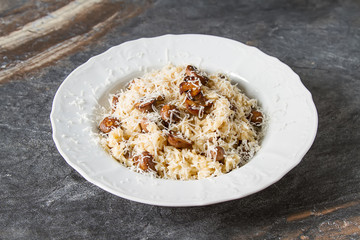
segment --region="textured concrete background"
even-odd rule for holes
[[[0,160],[0,239],[238,239],[360,239],[360,115],[360,2],[356,0],[350,1],[274,1],[169,1],[160,1],[110,2],[104,5],[96,5],[105,14],[94,17],[85,14],[83,18],[76,19],[60,34],[53,34],[38,37],[21,46],[0,47]],[[186,208],[171,208],[146,205],[119,198],[89,183],[67,164],[58,152],[53,142],[49,117],[52,101],[57,89],[68,74],[91,57],[126,41],[144,37],[151,37],[168,34],[194,33],[210,34],[230,38],[254,46],[288,64],[301,78],[303,83],[312,93],[319,115],[319,129],[314,144],[301,163],[277,183],[262,191],[245,198],[209,206]],[[71,2],[39,1],[1,1],[0,6],[1,36],[7,37],[12,31],[19,30],[25,23],[41,17]],[[54,57],[44,58],[35,66],[31,57],[37,57],[65,44],[73,38],[75,43]],[[95,19],[106,24],[94,32],[88,22]],[[110,10],[116,6],[116,11]]]

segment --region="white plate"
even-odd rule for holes
[[[143,203],[166,206],[191,206],[211,204],[240,198],[259,191],[276,182],[299,163],[314,141],[317,129],[317,112],[310,93],[303,85],[298,76],[289,67],[278,60],[265,54],[259,50],[236,41],[219,37],[204,35],[167,35],[159,37],[140,39],[118,45],[91,59],[73,71],[60,86],[54,98],[51,116],[54,140],[59,151],[68,163],[90,182],[118,196]],[[106,153],[93,137],[98,132],[97,127],[99,116],[97,110],[99,106],[110,107],[107,101],[109,93],[113,93],[133,78],[141,76],[147,71],[160,68],[169,63],[180,65],[193,64],[208,72],[221,72],[226,73],[245,90],[247,94],[258,99],[269,119],[267,131],[261,145],[261,149],[248,164],[227,174],[210,179],[183,181],[156,179],[128,170]]]

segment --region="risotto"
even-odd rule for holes
[[[182,180],[199,179],[217,176],[226,173],[247,163],[260,148],[259,142],[261,138],[264,121],[264,115],[255,99],[250,99],[236,86],[231,83],[229,78],[223,74],[208,74],[191,65],[185,66],[177,66],[169,65],[160,70],[150,72],[139,78],[133,79],[126,88],[110,96],[111,110],[99,124],[102,144],[116,160],[135,171],[152,175],[161,178]]]

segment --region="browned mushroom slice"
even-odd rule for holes
[[[118,97],[117,96],[113,96],[112,101],[111,108],[112,106],[112,113],[114,113],[115,112],[118,101]]]
[[[164,120],[160,119],[161,120],[156,122],[157,126],[161,129],[168,128],[169,127],[169,123],[165,122]]]
[[[193,73],[195,73],[199,70],[197,68],[191,65],[188,65],[186,68],[186,75],[189,76],[193,75]]]
[[[179,121],[180,119],[180,112],[175,105],[173,105],[167,104],[169,105],[164,105],[161,110],[160,113],[162,120],[163,120],[168,123],[175,123]]]
[[[152,170],[156,172],[155,165],[155,163],[153,157],[149,152],[145,151],[138,155],[133,158],[134,163],[141,169],[144,171],[148,171]]]
[[[102,133],[107,133],[111,131],[112,129],[116,128],[120,125],[119,121],[115,118],[111,117],[107,117],[103,119],[99,126],[100,131],[104,132]]]
[[[209,80],[207,77],[200,74],[197,68],[191,65],[188,65],[186,68],[186,75],[189,76],[193,76],[199,79],[203,85],[206,85]]]
[[[191,148],[193,143],[191,141],[184,139],[181,137],[177,135],[171,133],[170,135],[169,133],[167,140],[170,145],[175,147],[178,148]]]
[[[183,94],[184,92],[188,92],[191,97],[195,97],[197,95],[201,92],[201,87],[199,83],[201,82],[197,81],[186,80],[179,85],[180,90],[180,94]]]
[[[201,116],[204,112],[204,107],[201,106],[194,101],[187,98],[186,97],[185,103],[185,107],[186,105],[187,110],[190,114],[195,116],[199,116],[199,112]]]
[[[135,103],[134,107],[141,111],[142,112],[149,112],[153,111],[152,106],[155,101],[157,100],[153,99],[150,99],[152,100],[148,100],[144,101],[140,100],[139,102]]]
[[[193,100],[192,100],[188,98],[185,100],[185,104],[187,109],[190,114],[197,116],[201,116],[205,113],[208,113],[212,105],[212,102],[207,99],[201,94],[200,94]]]
[[[206,85],[208,83],[209,79],[208,77],[199,75],[196,75],[197,78],[199,78],[202,84],[202,85]]]
[[[157,97],[152,97],[148,98],[146,97],[141,99],[136,103],[135,103],[134,107],[143,112],[152,112],[153,110],[153,105],[158,101],[163,101],[165,98],[165,96],[161,94],[162,95],[155,96]]]
[[[142,130],[146,133],[150,132],[149,131],[147,128],[149,124],[149,122],[147,118],[143,118],[140,123],[140,126]]]
[[[201,92],[200,94],[199,94],[193,98],[194,102],[207,108],[211,107],[213,103],[212,102],[212,101],[207,99]]]
[[[263,117],[262,113],[256,110],[252,110],[250,114],[250,122],[255,125],[260,125],[263,121]]]
[[[128,150],[126,150],[123,154],[123,156],[127,159],[131,158],[132,156],[132,152]]]
[[[225,159],[225,152],[223,148],[218,146],[219,147],[217,147],[213,150],[210,151],[210,152],[212,159],[215,159],[217,161],[221,161]]]
[[[161,94],[156,97],[156,101],[161,101],[165,100],[165,96],[162,94]]]

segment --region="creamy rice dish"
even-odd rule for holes
[[[110,96],[111,111],[103,117],[99,125],[102,144],[115,159],[127,167],[135,171],[152,175],[160,178],[181,180],[200,179],[218,176],[240,167],[249,161],[260,148],[259,142],[262,136],[264,121],[264,115],[256,100],[248,97],[236,86],[231,83],[229,78],[223,74],[208,74],[191,65],[185,66],[177,66],[169,65],[160,70],[147,73],[143,76],[132,80],[126,89]]]

